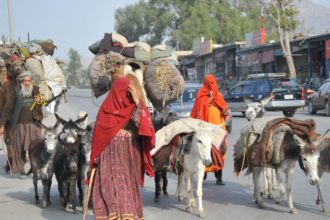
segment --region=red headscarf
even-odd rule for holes
[[[128,94],[129,80],[124,77],[119,77],[113,84],[111,90],[102,105],[98,113],[93,136],[90,163],[91,169],[94,165],[94,162],[101,154],[105,148],[109,145],[120,129],[122,129],[130,120],[135,106],[129,99],[127,95]],[[150,149],[154,146],[155,138],[155,133],[150,118],[150,114],[143,103],[141,103],[144,114],[141,114],[139,129],[139,135],[143,137],[142,144],[143,142],[143,171],[146,171],[149,176],[153,176],[154,174],[151,164]]]
[[[211,74],[207,74],[205,78],[203,84],[203,85],[199,90],[196,97],[196,100],[192,109],[190,117],[203,120],[204,121],[208,121],[209,98],[210,96],[211,90],[212,92],[212,104],[219,108],[221,112],[225,112],[228,108],[226,103],[222,95],[218,90],[215,76]]]

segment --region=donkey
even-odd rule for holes
[[[78,139],[79,141],[79,164],[86,164],[86,158],[84,153],[83,152],[83,147],[81,143],[82,136],[86,131],[86,129],[81,128],[80,125],[85,121],[88,116],[86,113],[82,118],[78,118],[78,119],[74,121],[70,119],[71,120],[67,121],[60,117],[59,115],[55,114],[55,116],[59,122],[63,125],[62,131],[58,134],[58,139],[61,150],[62,149],[72,145],[77,142]],[[82,206],[83,202],[83,191],[82,187],[83,177],[81,170],[81,166],[79,171],[80,175],[78,176],[77,187],[78,185],[80,203]]]
[[[60,195],[61,201],[61,205],[66,208],[70,197],[72,206],[73,213],[76,213],[76,184],[79,186],[80,168],[81,167],[80,160],[81,149],[80,144],[80,137],[75,142],[71,144],[72,143],[66,144],[65,148],[59,148],[56,152],[54,156],[54,170],[55,174],[58,184],[58,188]],[[81,204],[83,198],[81,189],[79,189],[79,196]]]
[[[279,204],[285,192],[287,193],[288,205],[290,213],[297,213],[297,211],[293,204],[293,201],[291,193],[291,187],[292,179],[294,171],[295,163],[299,158],[299,157],[303,158],[302,162],[305,169],[310,182],[316,184],[319,180],[317,169],[318,159],[320,155],[315,146],[316,142],[312,142],[308,137],[303,139],[294,134],[290,132],[286,132],[281,147],[284,153],[284,158],[275,168],[276,176],[279,186],[279,196],[274,198],[275,203]],[[263,203],[262,198],[260,194],[259,177],[264,167],[252,167],[253,180],[254,186],[254,196],[260,209],[265,207]],[[285,182],[286,184],[284,187],[284,179],[281,175],[282,172],[286,178]],[[277,134],[273,135],[276,136]]]
[[[323,175],[323,173],[330,173],[330,138],[328,137],[323,137],[320,144],[318,146],[317,144],[317,149],[320,153],[320,156],[318,162],[318,171],[319,179],[320,180],[315,183],[318,191],[317,199],[316,200],[316,204],[321,206],[323,212],[327,212],[326,204],[323,198],[321,184],[321,179]],[[306,158],[301,157],[299,160],[299,164],[301,168],[305,173],[307,175],[308,175],[308,171],[304,164],[304,160],[306,160]]]
[[[29,148],[29,154],[31,165],[31,170],[33,174],[33,181],[35,193],[35,200],[36,204],[40,203],[38,192],[38,188],[37,185],[38,179],[41,179],[43,185],[44,191],[42,203],[42,206],[45,207],[50,205],[50,190],[52,182],[53,170],[53,158],[55,154],[56,150],[57,142],[57,129],[60,123],[57,121],[53,127],[47,127],[41,123],[43,130],[43,139],[40,139],[32,141]]]
[[[245,97],[244,98],[245,103],[246,101],[247,107],[247,108],[245,112],[245,117],[250,121],[254,120],[255,118],[259,118],[263,116],[265,112],[265,110],[264,106],[271,100],[273,96],[269,96],[264,98],[259,101],[253,101],[252,99]]]
[[[195,202],[192,189],[192,185],[191,181],[194,174],[197,174],[197,188],[196,192],[198,200],[199,208],[199,217],[206,217],[205,212],[203,208],[202,201],[202,187],[205,167],[210,165],[212,162],[211,153],[212,143],[211,130],[206,128],[197,131],[191,136],[186,136],[190,149],[190,153],[183,153],[181,158],[182,172],[179,172],[178,181],[178,195],[179,201],[183,200],[182,184],[183,176],[185,177],[187,185],[188,198],[186,211],[191,212],[193,207],[195,206]]]
[[[252,99],[245,97],[244,98],[245,103],[247,104],[247,108],[245,112],[245,117],[249,120],[247,121],[252,121],[256,118],[260,118],[264,115],[265,111],[265,105],[271,100],[273,96],[269,96],[264,98],[259,101],[253,101]],[[268,199],[272,199],[273,198],[272,194],[272,190],[276,190],[277,189],[276,176],[275,171],[273,168],[269,167],[265,167],[264,170],[264,189],[262,193],[262,195],[266,195]]]
[[[155,193],[154,202],[157,203],[160,201],[160,195],[162,191],[165,197],[168,197],[167,186],[168,183],[167,174],[168,169],[171,155],[172,151],[172,144],[169,144],[161,149],[157,154],[153,156],[153,160],[155,176],[154,180],[155,182]],[[154,119],[154,127],[156,131],[167,125],[173,121],[174,121],[172,114],[168,114],[165,118],[165,120],[162,116],[159,121]],[[154,115],[155,119],[157,114],[155,111]],[[161,180],[162,182],[162,188],[161,185]]]

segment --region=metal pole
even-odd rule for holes
[[[9,26],[10,42],[11,44],[14,43],[14,38],[12,24],[12,2],[11,0],[7,0],[8,12],[8,18]]]

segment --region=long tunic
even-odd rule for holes
[[[31,141],[41,138],[41,128],[34,123],[37,118],[40,122],[42,119],[41,106],[36,105],[36,106],[32,112],[30,109],[34,101],[33,95],[38,93],[38,87],[34,87],[31,96],[32,97],[22,98],[21,102],[23,102],[20,110],[18,115],[12,117],[17,117],[17,123],[12,123],[13,127],[14,127],[13,131],[12,148],[12,158],[13,156],[12,165],[12,172],[15,173],[24,172],[24,165],[27,161],[26,160],[26,152],[28,151]],[[16,90],[16,96],[20,95]],[[18,108],[16,102],[15,111]]]

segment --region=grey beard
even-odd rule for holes
[[[33,84],[31,84],[27,87],[22,84],[21,85],[21,93],[23,98],[28,97],[32,97]]]

